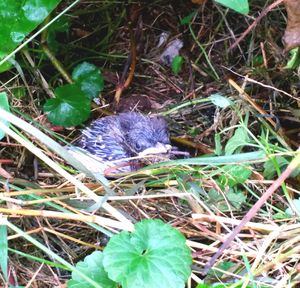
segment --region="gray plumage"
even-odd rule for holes
[[[88,128],[84,129],[80,138],[76,144],[89,154],[96,156],[97,161],[100,161],[104,163],[110,163],[109,167],[113,166],[114,161],[118,161],[115,163],[123,163],[120,160],[140,155],[147,154],[148,150],[150,155],[157,150],[157,153],[166,153],[171,147],[166,121],[162,117],[156,116],[147,116],[134,112],[128,112],[116,115],[104,117],[93,121]],[[133,170],[129,167],[119,170],[116,172]],[[74,151],[70,152],[75,156]],[[85,161],[89,161],[86,159],[80,159]]]

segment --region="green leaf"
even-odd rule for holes
[[[232,267],[236,266],[236,263],[235,263],[231,261],[224,261],[217,265],[217,269],[218,268],[225,271],[229,271]],[[218,278],[219,279],[223,276],[224,276],[225,273],[221,271],[217,270],[210,269],[208,273],[208,275],[211,275]]]
[[[225,108],[231,105],[232,105],[232,101],[218,93],[214,94],[212,94],[209,98],[213,104],[221,108]]]
[[[69,30],[70,26],[70,24],[69,17],[67,17],[64,15],[63,15],[54,22],[48,27],[48,33],[51,32],[67,32]]]
[[[256,55],[258,56],[254,56],[252,60],[252,65],[254,66],[258,66],[262,65],[264,60],[263,61],[263,56],[261,55]]]
[[[176,75],[181,71],[183,63],[184,63],[184,58],[181,56],[178,55],[174,57],[171,64],[171,68],[174,74]]]
[[[225,284],[223,283],[219,284],[215,283],[212,285],[205,284],[201,283],[202,284],[199,284],[195,287],[198,288],[252,288],[256,286],[250,286],[248,285],[245,287],[244,286],[243,284]],[[267,288],[270,286],[260,286],[260,288]]]
[[[248,14],[249,12],[249,5],[248,0],[216,0],[214,1],[226,7],[230,8],[235,11],[242,14]]]
[[[275,160],[279,169],[281,170],[286,167],[290,163],[285,158],[281,156],[277,156],[274,160],[270,159],[265,162],[263,167],[264,167],[263,175],[266,179],[270,180],[270,179],[274,178],[275,175],[277,175],[276,166],[275,168],[274,162]]]
[[[4,277],[7,281],[8,265],[8,249],[7,230],[7,226],[5,225],[0,225],[0,266]]]
[[[245,203],[247,198],[242,191],[237,190],[237,191],[232,190],[234,189],[229,189],[229,190],[226,194],[227,199],[231,205],[236,209],[233,209],[239,211],[244,203]]]
[[[0,92],[0,107],[5,110],[7,111],[11,110],[9,109],[9,105],[8,98],[6,92]],[[5,137],[5,133],[0,128],[0,140],[4,138]],[[4,125],[8,127],[9,126],[9,122],[5,120],[2,120],[2,117],[0,120]]]
[[[201,184],[193,182],[187,182],[186,184],[186,188],[188,192],[194,195],[195,195],[198,199],[201,194],[203,195],[204,193],[203,189]]]
[[[288,218],[292,217],[291,216],[291,215],[281,211],[282,212],[278,212],[274,214],[272,214],[272,219],[275,220],[282,220]]]
[[[99,251],[95,251],[84,259],[84,261],[77,262],[76,268],[87,276],[94,281],[104,288],[116,288],[117,284],[108,278],[108,276],[104,269],[103,264],[103,253]],[[77,271],[73,271],[71,280],[67,281],[67,288],[93,288],[94,286],[87,282],[78,275]]]
[[[269,180],[274,178],[277,175],[276,166],[279,168],[280,172],[284,171],[290,162],[285,158],[281,156],[276,156],[275,159],[271,159],[267,160],[264,164],[264,168],[263,175],[265,178]],[[295,169],[294,170],[290,175],[290,177],[294,178],[298,176],[300,172],[300,167]]]
[[[197,13],[197,11],[194,11],[192,12],[188,15],[181,19],[180,24],[181,25],[185,25],[190,24],[190,23],[194,17]]]
[[[90,100],[86,98],[85,94],[81,90],[77,85],[73,84],[69,84],[55,89],[56,98],[51,99],[47,100],[44,106],[44,111],[47,112],[48,117],[49,121],[55,125],[64,126],[66,127],[78,125],[87,120],[90,114]]]
[[[135,287],[144,288],[183,288],[191,272],[190,264],[192,263],[191,252],[185,243],[186,239],[181,233],[169,225],[165,224],[160,220],[143,220],[135,225],[135,230],[131,233],[124,231],[112,237],[108,244],[104,250],[104,258],[103,263],[106,271],[111,279],[121,284],[122,288],[131,288]]]
[[[228,140],[228,141],[225,147],[225,155],[232,155],[234,152],[239,153],[242,149],[245,146],[249,144],[249,139],[247,131],[242,127],[238,127],[240,128],[237,128],[232,138]]]
[[[84,93],[89,99],[92,99],[99,96],[99,93],[103,90],[104,86],[104,80],[102,75],[100,71],[96,66],[92,64],[87,62],[83,62],[74,68],[72,75],[72,77],[76,84],[78,84],[81,88],[81,89]]]
[[[22,1],[2,0],[0,3],[0,38],[1,44],[0,51],[0,55],[7,55],[22,42],[24,38],[42,22],[56,6],[61,0],[26,0]]]
[[[20,99],[26,96],[26,91],[25,87],[15,87],[17,88],[13,88],[11,91],[14,97],[17,97],[15,98]]]
[[[60,48],[63,45],[57,41],[56,36],[59,33],[68,31],[70,27],[70,23],[69,18],[64,15],[63,15],[48,27],[48,33],[47,42],[50,49],[55,52],[58,52]]]
[[[216,207],[216,210],[218,210],[222,212],[226,212],[232,210],[240,210],[241,206],[245,203],[246,199],[246,196],[240,191],[235,191],[231,188],[225,194],[227,201],[225,201],[224,196],[218,192],[216,190],[212,189],[208,192],[208,199],[206,202],[206,204],[211,206],[212,208]]]
[[[290,57],[285,68],[288,69],[296,69],[300,64],[300,51],[299,47],[298,47],[289,51],[290,55]]]
[[[0,73],[3,72],[10,70],[13,66],[11,62],[12,61],[7,60],[9,61],[6,61],[2,64],[0,66]],[[1,60],[2,59],[7,55],[5,53],[0,51],[0,62]],[[13,60],[16,57],[12,57]]]
[[[236,186],[235,185],[244,183],[250,177],[252,173],[251,169],[243,165],[225,165],[227,166],[223,166],[220,170],[222,174],[218,179],[218,181],[223,187],[227,185],[230,187]]]
[[[228,206],[222,194],[221,194],[217,191],[213,189],[212,189],[208,191],[208,199],[205,201],[207,205],[211,206],[212,208],[216,207],[217,209],[222,211],[225,210],[225,211],[228,210]]]

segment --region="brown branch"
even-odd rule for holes
[[[122,77],[119,84],[117,86],[115,94],[115,100],[117,104],[119,103],[123,90],[129,87],[133,79],[137,60],[136,39],[136,35],[134,34],[133,27],[133,22],[130,18],[130,13],[128,8],[127,10],[127,14],[128,22],[130,37],[130,55],[128,58],[128,62],[130,62],[129,74],[128,75],[126,80],[124,81],[125,76],[127,71],[127,65],[125,66]]]

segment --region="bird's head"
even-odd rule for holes
[[[133,152],[138,155],[159,154],[167,153],[171,148],[169,135],[166,122],[164,118],[157,116],[144,116],[138,113],[126,113],[120,114],[120,120],[121,126],[124,132],[126,144],[131,150]]]

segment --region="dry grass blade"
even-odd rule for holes
[[[0,264],[11,275],[7,281],[0,274],[0,287],[16,286],[49,287],[67,286],[76,265],[95,250],[99,256],[113,237],[122,230],[129,236],[135,225],[146,219],[160,219],[184,234],[191,249],[193,261],[191,277],[185,285],[190,288],[196,288],[199,283],[212,287],[299,287],[300,228],[299,219],[300,212],[299,169],[289,170],[298,158],[300,138],[299,119],[299,53],[288,55],[282,40],[287,22],[284,0],[262,1],[251,1],[249,15],[242,15],[213,1],[204,1],[200,6],[192,1],[117,1],[62,1],[52,12],[39,31],[33,31],[23,44],[18,30],[8,35],[17,39],[20,46],[0,61],[0,65],[14,54],[13,62],[16,66],[1,74],[1,89],[9,100],[11,113],[0,110],[0,126],[7,134],[0,142],[0,190],[3,257]],[[78,161],[66,151],[65,145],[77,146],[82,129],[98,118],[132,110],[146,114],[158,115],[166,119],[169,129],[172,149],[166,158],[157,156],[154,165],[145,153],[122,159],[106,171],[108,175],[89,169],[90,158]],[[75,127],[64,127],[59,108],[54,123],[46,104],[60,102],[62,95],[55,93],[70,82],[92,92],[85,94],[89,99],[81,102],[81,93],[66,93],[66,108],[73,101],[75,111],[69,115],[74,120],[82,107],[89,119]],[[111,174],[117,167],[142,161],[146,167],[130,173]],[[93,67],[87,78],[73,78],[74,73],[84,62]],[[177,56],[164,58],[172,42],[184,47],[176,51]],[[100,286],[84,272],[81,276],[93,287]],[[204,278],[202,270],[219,257]],[[1,119],[9,120],[11,127],[5,127]],[[149,242],[155,242],[156,233],[151,233]],[[145,129],[137,139],[149,136]],[[173,244],[172,240],[167,242],[165,251]],[[108,156],[116,150],[113,144]],[[26,44],[26,51],[17,53]],[[162,260],[172,263],[166,256]]]
[[[206,266],[203,273],[206,274],[213,265],[216,260],[229,245],[236,236],[239,233],[246,223],[252,219],[260,208],[264,205],[267,199],[282,185],[286,179],[296,168],[300,166],[300,147],[297,153],[292,161],[285,170],[278,178],[265,192],[259,200],[255,203],[242,220],[239,224],[232,232],[226,240],[221,246],[216,254],[211,258],[209,262]]]
[[[20,143],[25,147],[34,153],[34,154],[46,163],[53,169],[72,183],[79,189],[86,194],[89,198],[94,200],[97,203],[102,201],[102,197],[98,196],[88,188],[81,182],[67,172],[58,165],[48,157],[39,149],[29,142],[7,127],[0,121],[0,128]],[[102,207],[105,209],[115,217],[120,220],[123,225],[123,229],[132,231],[133,227],[130,221],[114,208],[110,205],[107,202],[102,203]],[[11,122],[15,124],[15,117],[11,117],[12,115],[0,108],[1,113],[0,117],[5,118]],[[33,128],[35,127],[31,127],[31,133],[33,133]]]

